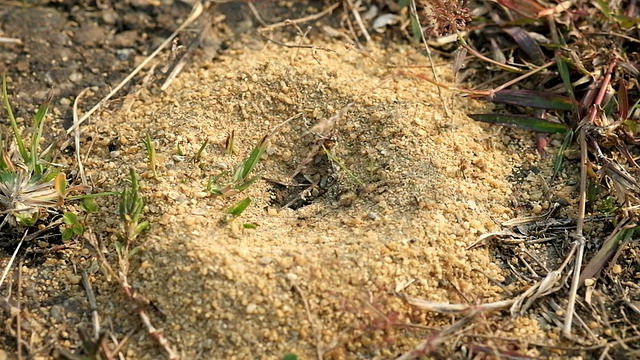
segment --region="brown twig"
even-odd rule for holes
[[[356,6],[353,4],[352,0],[344,0],[347,5],[347,8],[350,10],[358,25],[362,34],[365,38],[366,42],[371,42],[371,38],[364,24]]]
[[[17,276],[17,285],[16,304],[17,310],[16,325],[17,327],[16,332],[18,352],[18,359],[21,360],[23,359],[22,346],[22,334],[21,311],[21,301],[22,283],[21,278],[22,280],[22,260],[18,263]]]
[[[289,20],[289,19],[273,24],[261,28],[258,30],[263,31],[274,30],[274,29],[286,26],[290,23],[298,24],[300,23],[304,23],[309,21],[316,20],[330,13],[338,7],[340,6],[340,2],[336,2],[322,11],[318,13],[301,18],[297,19]]]
[[[88,278],[87,272],[81,268],[80,271],[82,279],[82,283],[86,293],[89,304],[89,307],[92,319],[93,329],[93,333],[94,339],[98,339],[100,332],[100,326],[99,315],[97,311],[97,304],[95,296],[90,282]]]

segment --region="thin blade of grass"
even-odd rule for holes
[[[564,140],[557,152],[554,163],[553,176],[552,174],[553,179],[560,171],[564,162],[564,153],[571,143],[573,138],[574,132],[569,130],[565,135]]]
[[[51,95],[39,108],[34,118],[33,123],[33,129],[34,129],[31,140],[31,152],[30,157],[32,169],[38,175],[42,174],[42,169],[39,165],[40,151],[39,153],[40,140],[43,135],[44,124],[44,120],[48,112],[52,97]]]
[[[248,177],[258,163],[260,159],[266,148],[265,144],[268,136],[264,136],[260,142],[256,146],[252,151],[250,155],[243,163],[234,176],[234,181],[238,182],[242,181]]]
[[[621,230],[619,233],[616,233],[607,238],[598,251],[591,259],[584,268],[580,275],[579,283],[583,284],[586,279],[593,278],[598,275],[606,263],[615,253],[620,245],[630,240],[631,238],[639,228],[635,227]]]
[[[239,201],[233,205],[233,206],[226,210],[227,213],[234,217],[237,217],[241,215],[247,208],[250,204],[251,203],[251,199],[252,198],[248,197]]]
[[[541,65],[545,63],[545,56],[537,42],[531,37],[527,31],[520,27],[504,28],[503,30],[512,37],[520,47],[529,57],[536,65]]]
[[[27,151],[20,133],[18,128],[17,123],[10,104],[7,91],[6,76],[3,76],[2,85],[2,96],[5,109],[7,113],[11,128],[19,150],[20,154],[25,162],[29,161]]]
[[[575,97],[568,67],[567,62],[563,57],[557,55],[556,59],[558,70],[562,79],[564,86],[572,101],[575,101]]]
[[[577,104],[569,98],[554,94],[537,91],[527,90],[499,90],[487,99],[495,103],[502,103],[519,106],[526,106],[540,109],[569,111],[573,109]]]
[[[547,133],[565,133],[570,130],[566,125],[549,121],[531,116],[511,114],[472,114],[468,116],[474,120],[492,124],[512,127],[536,132]]]

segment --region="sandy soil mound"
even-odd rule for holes
[[[502,280],[501,270],[491,259],[486,249],[466,250],[479,234],[497,229],[498,223],[513,216],[507,205],[512,188],[506,178],[527,157],[514,148],[507,149],[502,139],[466,117],[464,113],[484,111],[477,102],[451,97],[452,117],[446,115],[435,86],[405,76],[337,43],[322,45],[334,51],[284,48],[269,44],[258,50],[232,51],[217,61],[181,74],[165,94],[148,89],[127,100],[121,110],[104,113],[84,130],[97,140],[84,166],[98,189],[110,190],[123,188],[131,166],[139,173],[152,229],[139,239],[145,250],[135,255],[130,278],[135,288],[153,303],[152,320],[188,359],[277,359],[290,352],[308,360],[321,350],[325,359],[389,358],[411,350],[433,327],[450,324],[451,319],[410,309],[395,293],[442,302],[486,302],[501,299],[504,294],[476,269],[495,279]],[[263,136],[295,114],[302,114],[276,131],[255,173],[265,178],[232,198],[217,198],[204,191],[210,178],[227,169],[232,174]],[[117,287],[95,265],[89,268],[103,325],[122,337],[139,323]],[[485,333],[535,340],[543,335],[532,320],[522,319],[486,319]],[[407,46],[372,51],[371,56],[391,65],[426,65],[425,56]],[[128,358],[157,359],[163,354],[142,329],[132,336],[127,347]],[[104,237],[116,227],[116,198],[102,200],[102,214],[91,219],[94,234]],[[342,111],[333,128],[330,159],[318,148],[320,125]],[[156,143],[159,179],[153,179],[141,139],[149,134]],[[224,221],[226,208],[248,195],[254,202],[233,222]],[[290,186],[296,170],[318,185],[295,200],[301,186]],[[231,131],[235,131],[236,154],[228,156],[221,145]],[[76,304],[80,314],[88,306],[76,277]],[[205,141],[210,141],[198,162],[191,160]],[[63,264],[52,259],[40,271]],[[53,319],[50,324],[71,323],[68,313],[65,320]],[[294,200],[299,207],[295,210],[282,206]],[[408,322],[425,326],[421,328],[399,326]],[[245,222],[256,225],[256,229],[244,229]]]
[[[498,280],[501,272],[484,250],[464,250],[481,233],[496,229],[496,222],[510,217],[506,202],[511,190],[506,178],[515,160],[492,135],[463,115],[478,110],[475,103],[455,98],[452,118],[446,117],[435,87],[397,75],[364,56],[335,44],[332,52],[291,50],[270,45],[259,51],[242,51],[202,68],[183,74],[167,93],[141,98],[130,108],[101,118],[103,140],[118,138],[119,155],[110,158],[106,149],[97,150],[88,165],[97,184],[108,189],[120,184],[129,165],[150,176],[140,138],[149,133],[158,144],[160,180],[147,179],[142,185],[149,207],[148,216],[154,226],[148,234],[137,279],[139,288],[166,317],[162,328],[190,358],[276,358],[291,352],[310,359],[317,344],[347,358],[394,355],[406,349],[425,333],[374,327],[384,317],[395,316],[398,322],[422,320],[426,326],[448,321],[413,312],[390,294],[397,291],[434,301],[464,302],[455,289],[477,302],[498,299],[501,291],[474,269],[481,269]],[[233,199],[217,199],[204,193],[208,178],[227,168],[233,171],[261,138],[292,115],[303,114],[275,134],[257,171],[260,175],[286,183],[319,141],[312,127],[335,114],[350,103],[354,103],[335,124],[335,143],[331,151],[344,167],[314,159],[301,171],[310,177],[323,170],[338,178],[325,194],[299,210],[280,209],[279,186],[263,180]],[[405,47],[373,52],[373,56],[392,64],[426,64],[425,57]],[[176,157],[179,146],[189,159],[206,140],[219,145],[232,129],[236,133],[237,155],[226,156],[221,146],[209,145],[199,164]],[[231,224],[221,223],[225,209],[246,195],[255,201],[242,217]],[[239,225],[245,222],[258,225],[255,230],[245,230]],[[305,294],[311,317],[307,316],[300,290]],[[106,312],[101,315],[111,318],[119,315]]]

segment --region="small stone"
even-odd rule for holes
[[[76,285],[80,283],[82,278],[80,275],[76,275],[72,273],[68,273],[67,276],[67,277],[71,284],[72,284]]]
[[[375,212],[368,212],[367,214],[367,218],[371,220],[376,220],[380,218],[379,214]]]
[[[612,267],[611,272],[616,275],[623,273],[622,272],[622,267],[618,264],[616,264]]]
[[[273,262],[273,258],[269,257],[262,257],[261,259],[260,257],[259,263],[263,265],[267,265]]]
[[[249,314],[253,313],[257,309],[257,305],[252,303],[249,303],[246,308],[246,312]]]
[[[71,105],[71,100],[65,97],[64,97],[59,100],[60,105],[67,106]]]
[[[83,78],[83,74],[80,72],[76,72],[78,71],[74,72],[70,75],[69,76],[69,80],[72,82],[77,84],[81,82]]]
[[[542,211],[542,206],[539,204],[535,204],[532,209],[532,213],[536,214],[540,214]]]

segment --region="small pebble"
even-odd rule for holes
[[[249,303],[246,308],[246,312],[249,314],[253,313],[257,309],[257,305],[252,303]]]
[[[616,264],[612,267],[611,272],[616,275],[623,273],[622,272],[622,267],[618,264]]]
[[[376,220],[380,218],[379,214],[375,212],[368,212],[367,214],[367,218],[371,220]]]

